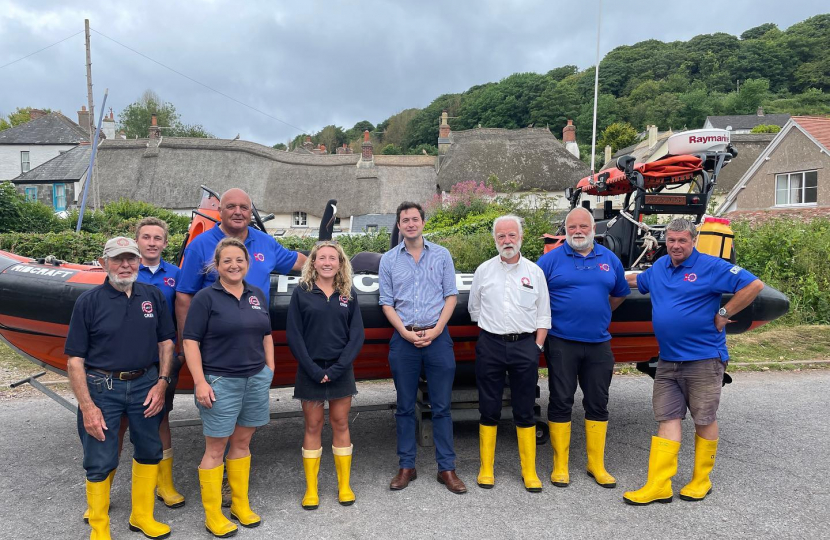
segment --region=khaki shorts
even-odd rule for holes
[[[659,359],[653,387],[653,406],[655,418],[658,422],[685,418],[687,408],[696,425],[708,425],[714,423],[719,405],[725,364],[718,357],[702,360],[676,362]]]

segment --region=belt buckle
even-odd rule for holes
[[[130,380],[130,378],[125,378],[125,374],[129,376],[130,372],[125,372],[121,371],[123,372],[119,372],[118,379],[119,380],[123,381]]]

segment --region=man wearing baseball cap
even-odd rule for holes
[[[118,433],[122,415],[128,418],[134,451],[132,473],[132,509],[128,527],[150,538],[166,538],[170,533],[170,527],[156,521],[153,515],[158,466],[162,458],[162,447],[159,432],[172,359],[175,331],[171,314],[163,294],[157,287],[136,282],[141,254],[134,240],[117,236],[107,242],[99,262],[108,275],[103,284],[81,294],[74,306],[65,346],[71,387],[78,401],[78,430],[83,448],[87,498],[92,538],[110,538],[108,511],[112,478],[118,463]],[[159,364],[155,364],[157,352]]]

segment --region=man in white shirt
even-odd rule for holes
[[[472,320],[477,321],[481,331],[476,347],[475,371],[479,395],[480,427],[480,452],[481,466],[477,481],[480,487],[488,489],[494,486],[494,461],[497,426],[501,413],[505,375],[509,375],[513,415],[516,426],[523,482],[529,492],[540,492],[543,486],[536,473],[536,436],[534,412],[539,360],[551,322],[547,284],[541,268],[519,254],[523,238],[521,219],[513,214],[496,218],[493,228],[493,235],[499,255],[483,263],[476,270],[469,295],[468,308]]]

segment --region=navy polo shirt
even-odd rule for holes
[[[661,359],[672,361],[691,361],[718,357],[724,361],[729,360],[725,332],[718,332],[715,326],[714,317],[719,309],[722,293],[735,293],[757,279],[753,274],[720,258],[701,253],[694,249],[691,255],[676,268],[672,263],[670,255],[666,255],[657,260],[653,266],[636,277],[639,292],[651,295],[653,327],[658,341]]]
[[[551,328],[548,333],[559,338],[581,342],[600,343],[611,339],[609,328],[612,314],[608,296],[625,297],[631,292],[625,278],[625,273],[621,263],[615,254],[603,246],[595,243],[591,252],[585,257],[566,244],[543,255],[537,262],[546,277],[551,307]]]
[[[364,327],[355,289],[351,290],[351,299],[340,295],[335,291],[330,298],[315,284],[310,291],[301,286],[297,286],[292,293],[286,325],[286,335],[290,350],[301,366],[312,379],[319,382],[327,374],[330,381],[334,381],[349,368],[360,351],[364,341]],[[335,364],[325,370],[316,364],[313,360],[338,360]]]
[[[172,339],[175,335],[172,317],[162,292],[156,287],[138,282],[133,283],[130,296],[113,288],[107,279],[103,284],[81,294],[74,306],[64,351],[67,356],[84,358],[85,368],[106,371],[129,371],[147,368],[155,362],[158,354],[158,343]]]
[[[248,234],[244,243],[250,255],[250,266],[244,280],[264,292],[265,306],[268,306],[270,290],[270,272],[285,274],[291,271],[298,257],[297,252],[287,250],[272,237],[252,227],[248,227]],[[198,236],[186,247],[179,281],[176,290],[188,294],[194,294],[215,282],[218,275],[215,270],[206,273],[206,268],[213,263],[216,244],[226,236],[218,224]]]
[[[210,286],[201,290],[194,297],[187,315],[182,338],[199,342],[204,374],[232,377],[250,377],[260,372],[265,364],[265,353],[263,345],[263,337],[271,333],[270,315],[265,295],[262,290],[246,282],[240,300],[225,290],[219,282],[215,282]]]
[[[151,272],[147,266],[140,264],[138,274],[137,281],[148,284],[154,285],[161,290],[167,302],[170,313],[174,313],[176,288],[179,278],[180,269],[176,266],[161,259],[160,263],[155,273]]]

